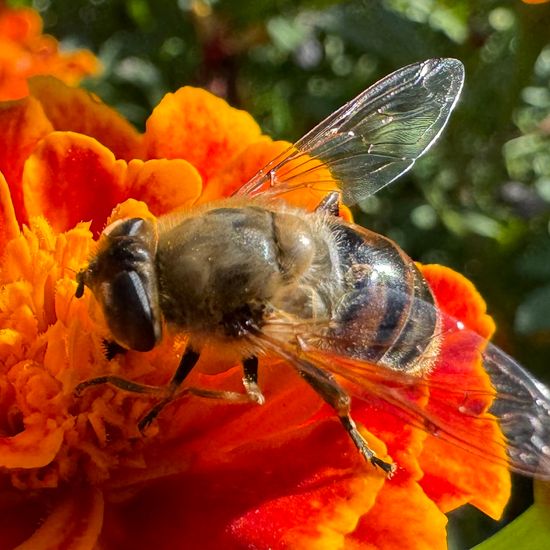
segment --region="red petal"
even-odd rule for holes
[[[9,189],[4,177],[0,171],[0,258],[1,258],[7,242],[19,234],[19,229]]]
[[[30,496],[26,493],[19,490],[2,488],[0,499],[0,548],[5,549],[12,549],[26,540],[31,536],[48,512],[48,504],[46,499],[28,497]]]
[[[38,468],[47,465],[54,459],[62,444],[65,431],[63,427],[56,425],[54,421],[44,419],[45,424],[27,427],[21,432],[13,436],[0,438],[0,467],[13,469],[16,468]]]
[[[45,113],[55,130],[77,132],[94,138],[111,150],[117,159],[124,159],[128,161],[134,158],[143,158],[142,137],[130,123],[116,111],[102,102],[98,97],[83,89],[68,86],[56,78],[47,76],[40,76],[29,79],[30,94],[40,102]]]
[[[69,132],[54,132],[42,141],[26,162],[23,177],[24,200],[29,216],[44,215],[56,231],[64,231],[83,221],[92,220],[92,229],[96,234],[102,229],[113,207],[126,197],[124,185],[127,166],[124,161],[117,161],[112,153],[93,138]]]
[[[21,182],[24,163],[39,141],[54,129],[46,117],[39,103],[34,98],[26,98],[18,101],[7,102],[0,105],[0,127],[2,131],[0,135],[0,169],[9,185],[12,199],[18,222],[23,223],[27,221],[23,200],[23,194]]]
[[[472,282],[450,268],[438,265],[421,265],[420,269],[427,280],[437,300],[439,306],[444,312],[461,321],[469,328],[484,338],[490,338],[494,332],[495,328],[494,320],[486,313],[486,305],[483,299],[476,289]]]
[[[97,547],[97,542],[103,523],[103,496],[99,490],[91,488],[85,488],[79,489],[73,488],[70,493],[58,502],[43,524],[23,543],[14,550],[92,550]]]
[[[430,389],[430,399],[426,410],[474,439],[476,444],[481,444],[488,454],[499,457],[504,464],[506,456],[503,436],[497,424],[485,410],[490,406],[493,389],[482,365],[480,354],[482,341],[472,334],[457,332],[443,341],[439,360],[431,377],[438,385]],[[510,495],[510,475],[506,467],[450,444],[439,438],[431,437],[426,440],[420,463],[426,474],[421,483],[427,494],[436,501],[443,511],[447,512],[465,503],[470,502],[495,519],[499,518]],[[494,329],[494,323],[486,313],[486,305],[470,281],[452,270],[439,266],[423,266],[422,270],[434,293],[441,309],[464,323],[483,337],[489,337]],[[485,397],[469,397],[467,393],[451,393],[444,388],[460,388],[458,387],[486,390]],[[451,412],[458,411],[466,405],[480,411],[481,422],[474,417]]]
[[[310,420],[322,404],[318,396],[285,365],[277,364],[264,371],[262,381],[267,401],[263,407],[212,402],[206,407],[200,399],[190,398],[160,419],[160,433],[174,439],[163,448],[155,448],[155,455],[164,461],[158,465],[158,475],[165,475],[179,466],[184,473],[154,484],[126,504],[114,505],[108,510],[104,542],[109,549],[121,547],[171,549],[177,541],[189,548],[244,548],[308,547],[313,539],[334,542],[353,530],[360,516],[371,507],[380,488],[386,481],[384,474],[365,463],[332,413],[318,422]],[[215,376],[215,387],[232,388],[240,383],[240,372],[235,368],[229,373]],[[206,376],[196,374],[190,385],[205,387]],[[372,437],[372,445],[384,456],[383,445]]]
[[[256,548],[309,548],[312,541],[332,543],[353,530],[360,515],[370,508],[385,480],[382,474],[360,461],[338,422],[328,421],[314,427],[301,429],[273,439],[266,435],[247,450],[239,452],[223,465],[204,471],[198,470],[152,486],[127,504],[111,507],[106,514],[105,542],[108,548],[143,548],[172,549],[178,540],[187,548],[219,549]]]

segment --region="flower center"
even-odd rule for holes
[[[131,378],[144,377],[151,383],[161,383],[170,376],[171,361],[167,361],[166,373],[138,353],[129,359],[120,354],[109,360],[104,341],[108,333],[98,308],[88,294],[81,301],[75,298],[76,283],[75,274],[87,261],[94,244],[87,224],[80,224],[68,232],[56,235],[42,218],[35,218],[21,235],[7,243],[0,273],[0,426],[0,464],[9,483],[18,488],[34,488],[55,487],[66,482],[82,478],[94,484],[101,484],[111,477],[114,470],[128,466],[145,467],[143,452],[146,443],[137,428],[139,419],[150,405],[147,401],[106,386],[89,389],[81,398],[75,395],[74,388],[83,380],[108,373]],[[158,356],[163,353],[161,348],[151,353]]]

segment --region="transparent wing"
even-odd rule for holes
[[[411,168],[417,159],[431,147],[441,133],[459,97],[464,79],[463,63],[455,59],[432,59],[407,66],[382,79],[328,117],[285,152],[271,162],[235,194],[253,195],[261,191],[277,194],[293,189],[336,181],[340,187],[344,203],[351,205],[375,193]]]
[[[550,479],[550,391],[507,354],[447,314],[437,311],[441,319],[441,332],[433,337],[441,339],[437,357],[423,357],[431,366],[423,375],[412,375],[354,357],[354,342],[368,337],[362,329],[338,330],[334,338],[334,323],[293,323],[287,318],[274,320],[269,335],[261,335],[257,345],[293,363],[299,371],[312,365],[337,375],[350,383],[349,392],[365,402],[373,404],[374,411],[389,411],[406,423],[422,430],[434,437],[492,464],[506,465],[511,471],[546,480]],[[373,345],[387,345],[392,330],[385,331],[379,327],[370,332]],[[290,334],[299,335],[298,342],[292,346]],[[437,309],[432,304],[422,303],[427,308]],[[403,303],[403,297],[399,296],[396,303]],[[350,350],[346,356],[341,350]]]

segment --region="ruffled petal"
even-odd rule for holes
[[[248,113],[231,107],[223,100],[204,90],[185,87],[174,93],[167,94],[153,111],[146,124],[145,143],[146,159],[162,158],[173,159],[177,158],[187,160],[196,167],[206,184],[215,175],[221,172],[237,154],[259,138],[261,134],[259,126]]]
[[[464,449],[456,447],[440,438],[431,437],[426,440],[420,459],[421,468],[426,472],[421,484],[426,493],[446,512],[468,502],[474,505],[495,519],[499,518],[509,498],[511,487],[510,475],[506,467],[493,461],[486,461]],[[455,414],[449,421],[466,433],[475,433],[477,438],[491,455],[500,457],[503,465],[507,462],[503,435],[498,425],[486,411],[490,407],[492,388],[490,381],[482,366],[478,338],[467,333],[458,332],[443,341],[439,359],[431,378],[437,380],[438,386],[430,388],[430,400],[427,406],[429,413],[445,419],[449,410],[449,403],[456,401],[455,411],[465,406],[465,394],[452,394],[444,389],[456,387],[486,389],[486,397],[471,397],[467,405],[478,410],[485,421],[481,423],[465,415]],[[486,338],[494,331],[494,323],[486,313],[486,305],[470,281],[452,270],[441,266],[422,266],[422,270],[430,285],[442,310]]]
[[[416,482],[409,479],[404,481],[391,480],[384,485],[377,498],[376,503],[370,511],[363,517],[354,533],[346,538],[345,550],[393,550],[397,549],[418,550],[447,550],[446,517],[430,499]]]
[[[50,36],[42,34],[42,22],[37,12],[30,9],[12,9],[1,4],[0,12],[0,100],[18,99],[28,95],[27,79],[32,75],[45,74],[56,76],[69,84],[75,85],[86,75],[97,73],[100,69],[100,65],[96,57],[90,52],[85,50],[65,53],[59,51],[57,40]]]
[[[43,420],[37,418],[38,422],[34,425],[28,426],[20,433],[11,437],[4,437],[0,438],[0,467],[12,469],[23,468],[23,469],[38,468],[49,464],[53,459],[59,450],[63,441],[64,429],[56,424],[53,420]]]
[[[15,212],[19,223],[24,223],[28,220],[24,205],[21,181],[25,161],[40,140],[52,131],[53,127],[45,115],[39,102],[32,98],[27,98],[22,100],[4,103],[0,105],[0,126],[2,130],[0,134],[0,170],[6,179],[9,186]]]
[[[40,16],[35,10],[22,8],[20,9],[10,9],[3,6],[0,10],[0,36],[13,41],[21,43],[38,34],[42,31],[42,22]]]
[[[93,550],[96,546],[103,522],[103,515],[104,505],[102,493],[98,490],[93,488],[74,489],[57,502],[45,521],[34,533],[31,537],[13,550],[58,550],[62,549],[73,550]]]
[[[107,549],[120,547],[172,549],[175,541],[182,541],[187,548],[219,549],[258,548],[340,548],[345,535],[353,530],[361,514],[372,506],[385,479],[381,473],[356,460],[356,452],[350,450],[341,426],[336,421],[328,421],[319,425],[287,433],[285,437],[271,438],[266,434],[246,452],[237,452],[232,459],[207,470],[193,468],[191,473],[155,483],[127,503],[110,507],[106,515],[105,540]],[[158,503],[151,508],[150,502]]]
[[[388,454],[397,467],[397,471],[393,479],[398,479],[403,476],[415,479],[421,479],[423,472],[417,459],[422,450],[426,436],[425,432],[410,425],[403,420],[395,407],[377,396],[376,391],[362,396],[362,400],[353,400],[352,414],[356,421],[361,423],[368,428],[368,434],[365,434],[366,440],[370,442],[372,435],[383,441],[387,448]],[[425,395],[419,394],[416,401],[420,404],[425,402]],[[358,396],[359,390],[354,393]]]
[[[146,203],[153,214],[159,216],[178,208],[189,207],[196,203],[201,194],[202,188],[202,180],[199,173],[189,162],[177,159],[169,160],[164,159],[147,161],[133,160],[128,164],[127,185],[129,196]]]
[[[7,243],[10,239],[17,237],[19,229],[13,205],[9,188],[3,175],[0,171],[0,260]]]
[[[44,215],[56,231],[63,231],[75,226],[78,222],[92,220],[92,229],[96,234],[102,229],[113,207],[124,199],[126,195],[125,180],[127,165],[122,159],[117,161],[111,151],[92,138],[71,132],[54,132],[42,141],[26,162],[23,177],[24,200],[29,216]]]
[[[363,473],[349,469],[336,456],[333,468],[327,467],[323,457],[328,446],[336,452],[343,451],[339,425],[333,422],[313,431],[309,430],[290,441],[283,441],[283,448],[261,445],[242,456],[243,462],[204,472],[198,472],[155,483],[127,503],[113,504],[107,509],[104,539],[106,548],[118,548],[124,544],[136,549],[157,548],[161,550],[174,548],[174,541],[183,540],[188,549],[287,548],[338,548],[345,535],[354,529],[361,513],[373,505],[384,478],[372,468],[362,467]]]
[[[469,328],[484,338],[489,339],[495,331],[495,324],[492,318],[486,313],[486,304],[472,282],[452,269],[439,265],[421,265],[420,269],[427,280],[437,300],[439,307],[449,315],[461,321]]]
[[[126,476],[113,481],[113,498],[127,487],[139,487],[140,479],[150,487],[126,503],[112,506],[107,514],[105,537],[108,549],[127,545],[134,548],[146,548],[154,544],[158,549],[172,548],[175,540],[184,540],[188,548],[332,548],[354,529],[360,516],[372,506],[381,487],[387,481],[383,473],[365,463],[329,407],[288,366],[276,363],[262,371],[262,385],[267,400],[265,406],[235,405],[213,401],[206,408],[200,399],[192,398],[171,406],[159,420],[158,428],[161,440],[146,472],[137,470],[135,479]],[[214,377],[192,373],[189,385],[214,389],[236,389],[241,385],[239,368]],[[371,445],[384,457],[385,451],[383,444],[371,436]],[[155,466],[156,457],[158,479],[152,484]],[[158,503],[154,510],[146,504],[152,501]],[[179,475],[173,468],[180,466]]]
[[[54,77],[46,76],[37,76],[29,80],[30,94],[39,101],[45,113],[55,130],[77,132],[96,139],[105,146],[110,149],[117,159],[124,159],[128,161],[134,158],[142,158],[143,152],[142,137],[130,123],[116,111],[105,104],[96,96],[83,89],[70,87]]]

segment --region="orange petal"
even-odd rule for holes
[[[93,550],[96,546],[103,522],[103,512],[104,506],[102,493],[98,489],[88,488],[74,489],[59,501],[45,521],[35,532],[32,536],[23,543],[17,546],[15,550],[57,550],[61,549],[74,550]]]
[[[9,188],[2,173],[0,171],[0,258],[3,253],[7,242],[19,234],[19,226],[18,226],[12,201]]]
[[[443,550],[447,550],[446,517],[424,493],[417,483],[409,479],[401,482],[390,480],[384,484],[383,488],[378,495],[375,505],[361,520],[356,530],[346,540],[345,550],[392,550],[396,549],[419,550]]]
[[[107,226],[117,220],[135,217],[139,217],[151,220],[151,221],[156,222],[156,218],[150,211],[146,203],[130,198],[117,205],[113,210],[107,221]]]
[[[482,400],[479,396],[468,398],[467,388],[484,389],[488,384],[488,379],[474,353],[467,355],[464,350],[476,348],[459,333],[450,341],[444,342],[441,351],[441,357],[431,376],[439,385],[435,388],[430,388],[430,399],[426,409],[428,413],[442,419],[452,426],[454,430],[472,440],[472,445],[480,445],[486,453],[500,458],[501,463],[495,463],[495,459],[485,460],[477,454],[456,446],[441,438],[427,437],[419,462],[426,474],[420,483],[427,494],[446,512],[468,502],[474,505],[495,519],[499,518],[509,498],[511,486],[509,470],[505,467],[506,457],[504,438],[495,420],[486,412],[480,412],[479,416],[471,417],[457,412],[463,407],[471,407],[475,410],[483,411],[490,406],[490,392]],[[444,388],[466,388],[464,393],[456,392],[452,393]]]
[[[39,141],[54,129],[46,117],[38,101],[32,98],[27,98],[17,101],[7,102],[0,105],[0,126],[3,130],[0,134],[0,169],[9,185],[16,216],[20,223],[26,222],[27,218],[23,202],[23,195],[21,181],[24,163]]]
[[[303,154],[294,159],[287,161],[281,168],[277,170],[277,179],[283,182],[287,180],[293,189],[283,195],[285,200],[294,205],[310,211],[314,209],[330,191],[338,190],[339,188],[329,169],[319,160],[308,155]]]
[[[152,213],[158,216],[179,208],[192,206],[200,196],[202,189],[202,180],[196,169],[188,162],[184,160],[174,159],[172,160],[152,160],[144,162],[139,160],[133,160],[128,164],[127,184],[129,196],[146,203]]]
[[[48,464],[52,461],[59,450],[63,441],[64,428],[58,425],[52,420],[47,420],[45,424],[30,425],[21,432],[11,437],[4,437],[0,438],[0,466],[4,468],[36,468],[44,466]]]
[[[421,430],[414,428],[401,418],[395,407],[377,396],[376,392],[364,396],[363,400],[359,401],[353,400],[352,413],[357,423],[361,423],[369,432],[363,435],[370,444],[370,439],[374,436],[384,442],[387,448],[387,453],[395,464],[397,469],[394,479],[404,476],[420,479],[424,473],[418,463],[418,457],[422,451],[426,434]],[[417,401],[421,402],[425,399],[421,395]]]
[[[29,49],[29,45],[35,43],[39,37],[42,29],[42,23],[40,17],[36,11],[29,9],[11,9],[2,2],[0,6],[0,64],[1,68],[0,75],[0,100],[4,101],[22,98],[29,94],[26,79],[34,67],[35,59],[33,52]]]
[[[445,420],[455,428],[472,437],[492,455],[498,456],[504,464],[506,457],[503,436],[496,421],[485,411],[491,404],[490,396],[493,391],[488,375],[484,371],[479,353],[482,342],[475,335],[459,332],[443,340],[439,359],[431,378],[437,382],[437,387],[430,388],[430,398],[427,408],[428,412]],[[495,519],[499,518],[510,495],[510,474],[505,466],[486,460],[461,448],[454,446],[440,438],[431,437],[426,440],[420,462],[426,474],[421,483],[427,494],[436,501],[443,511],[447,512],[469,501]],[[486,313],[486,305],[470,281],[452,270],[439,266],[421,266],[422,270],[435,295],[441,309],[484,337],[490,336],[494,329],[494,322]],[[467,404],[480,412],[480,420],[457,413],[446,419],[452,409],[458,411]],[[461,387],[486,390],[486,397],[469,397],[467,391],[452,393],[444,389]]]
[[[2,6],[0,9],[0,36],[16,42],[23,42],[32,37],[40,34],[42,30],[42,22],[40,16],[35,10],[23,8],[17,9],[12,9]]]
[[[37,54],[33,75],[50,75],[59,79],[71,86],[76,86],[85,76],[97,74],[101,71],[101,64],[91,51],[81,50],[69,52],[58,52],[57,41],[53,38],[52,51],[52,55],[46,59],[40,59]],[[39,49],[44,47],[44,43],[51,37],[43,36],[40,41]]]
[[[39,15],[34,10],[12,9],[5,7],[3,2],[0,6],[0,64],[2,68],[0,76],[0,100],[17,99],[28,95],[27,77],[38,74],[45,74],[57,76],[70,84],[77,84],[84,76],[98,72],[100,68],[99,62],[91,52],[85,50],[65,53],[59,51],[57,40],[50,36],[41,34],[42,30],[42,22]]]
[[[117,161],[112,153],[93,138],[70,132],[54,132],[43,140],[26,162],[23,177],[24,200],[29,216],[45,215],[54,229],[61,231],[71,228],[79,222],[92,220],[91,229],[97,233],[102,229],[113,207],[124,199],[126,191],[124,184],[127,166],[124,161]]]
[[[37,76],[29,80],[30,94],[40,102],[44,111],[56,130],[77,132],[94,138],[111,150],[117,159],[129,160],[142,157],[142,137],[129,122],[116,111],[103,103],[97,96],[83,89],[70,87],[54,77],[46,76]]]
[[[439,307],[446,313],[461,321],[469,328],[484,338],[490,338],[496,329],[493,319],[486,313],[486,304],[471,281],[452,269],[439,265],[421,265],[420,268],[424,276],[428,281],[431,289],[437,299]]]
[[[225,168],[237,154],[260,137],[261,133],[259,126],[248,113],[231,107],[223,100],[204,90],[185,87],[172,94],[167,94],[153,111],[146,124],[145,142],[146,158],[185,159],[195,166],[206,182]]]
[[[249,145],[232,159],[224,168],[211,179],[201,198],[201,202],[205,202],[229,196],[247,182],[271,161],[290,147],[290,143],[282,141],[277,141],[273,142],[269,137],[265,136]]]

